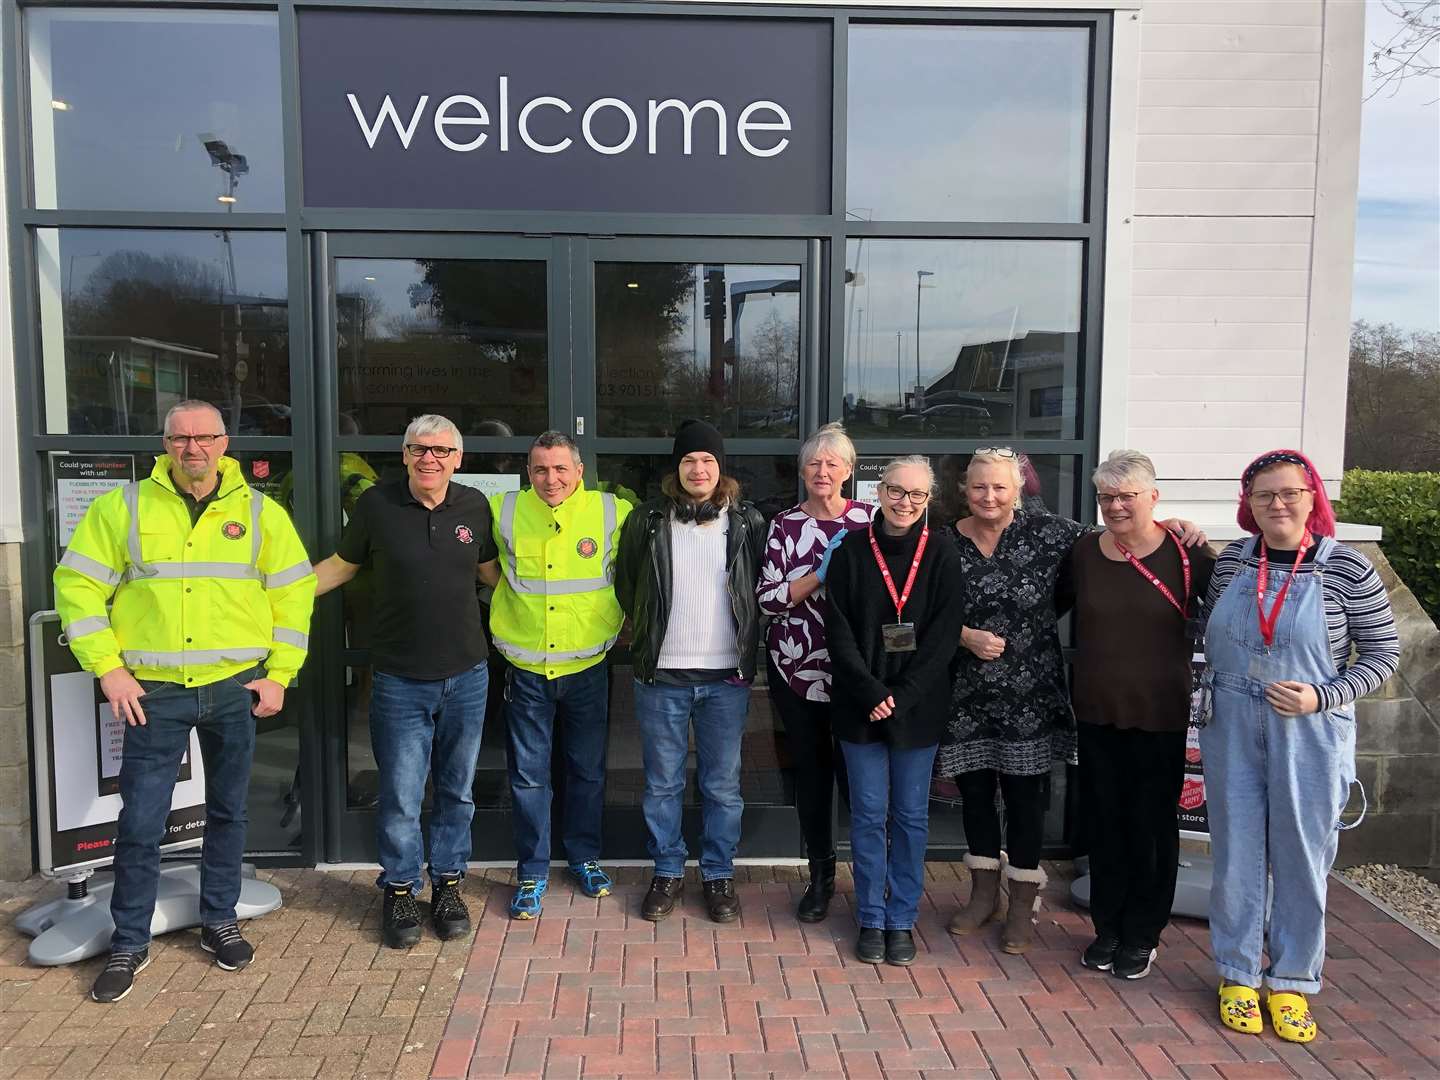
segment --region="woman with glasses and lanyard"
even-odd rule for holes
[[[1083,966],[1133,980],[1147,975],[1173,904],[1179,855],[1179,802],[1183,780],[1192,683],[1192,659],[1203,626],[1193,614],[1209,583],[1215,559],[1206,546],[1188,550],[1153,518],[1158,499],[1153,462],[1141,452],[1117,449],[1092,474],[1106,530],[1085,534],[1074,544],[1058,585],[1060,611],[1074,606],[1077,647],[1071,696],[1078,723],[1080,807],[1090,854],[1091,914],[1096,937],[1080,958]]]
[[[1354,700],[1378,689],[1397,669],[1401,649],[1385,587],[1367,558],[1333,540],[1334,516],[1319,477],[1310,459],[1294,450],[1276,450],[1258,457],[1243,472],[1237,521],[1251,537],[1229,544],[1218,559],[1208,590],[1211,611],[1206,635],[1207,679],[1212,691],[1212,714],[1200,734],[1214,866],[1210,916],[1212,950],[1220,978],[1220,1019],[1234,1031],[1259,1034],[1262,1028],[1259,987],[1267,986],[1270,1021],[1279,1038],[1305,1044],[1318,1032],[1304,995],[1320,991],[1325,949],[1326,880],[1337,851],[1340,819],[1356,776]],[[1266,871],[1274,884],[1266,935]],[[1270,964],[1262,968],[1262,949],[1268,945]]]
[[[926,513],[935,478],[924,456],[899,457],[886,466],[879,487],[880,514],[867,529],[848,533],[832,557],[826,580],[830,603],[825,626],[833,676],[831,726],[841,745],[849,777],[852,855],[860,932],[855,953],[862,962],[909,965],[917,955],[912,932],[924,884],[924,859],[928,833],[928,789],[933,763],[946,721],[944,689],[960,631],[958,596],[963,584],[953,546],[933,533]]]
[[[969,514],[947,530],[946,538],[958,551],[967,588],[958,599],[964,622],[953,673],[949,741],[939,752],[939,774],[954,778],[961,795],[972,887],[967,903],[948,923],[952,934],[968,934],[1005,912],[1000,875],[1008,880],[1009,908],[1001,934],[1002,949],[1015,955],[1027,951],[1033,939],[1033,913],[1046,878],[1039,865],[1050,770],[1054,760],[1076,763],[1076,726],[1068,696],[1056,620],[1056,585],[1059,572],[1086,526],[1064,518],[1018,507],[1024,484],[1019,454],[1008,446],[979,448],[969,462],[964,481]],[[1186,522],[1164,522],[1189,545],[1204,543],[1204,535]],[[1002,829],[996,802],[997,784],[1005,804],[1007,863],[1001,867]]]

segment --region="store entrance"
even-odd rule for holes
[[[315,238],[319,340],[317,480],[323,551],[333,551],[349,509],[369,485],[402,477],[399,444],[408,418],[431,411],[452,417],[465,435],[465,459],[454,479],[490,493],[524,487],[526,450],[534,436],[549,428],[570,433],[582,449],[586,481],[636,503],[657,494],[675,427],[688,416],[705,416],[726,434],[730,469],[767,515],[796,501],[797,483],[793,464],[801,431],[820,420],[816,334],[819,315],[818,242],[770,240],[351,234]],[[325,765],[329,815],[327,858],[373,862],[376,772],[369,736],[369,582],[363,571],[339,598],[317,605],[316,632],[328,645],[316,652],[324,688]],[[753,692],[744,748],[745,856],[800,856],[787,749],[761,677]],[[645,858],[645,833],[640,806],[644,780],[626,638],[612,655],[605,857]],[[492,686],[475,786],[474,859],[504,861],[513,857],[503,704],[504,664],[492,656]],[[698,803],[691,760],[686,832],[698,836]],[[561,801],[556,800],[554,856],[560,859]]]

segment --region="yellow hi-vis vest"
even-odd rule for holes
[[[587,490],[582,483],[560,506],[552,509],[531,489],[501,493],[491,497],[494,536],[498,547],[502,577],[492,600],[490,627],[496,648],[515,666],[551,679],[580,672],[600,662],[615,642],[625,618],[613,591],[614,566],[621,526],[632,504],[609,493]]]
[[[72,650],[80,664],[98,677],[124,665],[139,678],[200,687],[245,671],[264,661],[267,677],[288,686],[305,661],[316,580],[306,552],[289,517],[279,505],[246,485],[239,462],[221,457],[217,494],[192,528],[187,500],[174,487],[168,457],[161,455],[149,477],[103,494],[90,505],[54,574],[57,607]]]

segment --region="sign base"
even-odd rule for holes
[[[1172,914],[1208,920],[1210,895],[1213,872],[1213,861],[1210,856],[1182,854],[1179,864]],[[1087,873],[1071,882],[1071,898],[1078,905],[1086,909],[1090,907],[1091,876]]]
[[[15,928],[34,938],[27,953],[30,965],[53,966],[74,963],[108,952],[114,927],[110,912],[113,878],[91,887],[81,899],[61,898],[32,907],[15,918]],[[151,925],[153,935],[199,926],[199,867],[198,863],[172,864],[161,866],[154,914]],[[276,887],[253,877],[253,867],[246,867],[235,912],[239,920],[254,918],[281,908],[283,898]]]

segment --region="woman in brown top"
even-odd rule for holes
[[[1182,783],[1191,686],[1191,657],[1195,645],[1186,626],[1195,598],[1205,596],[1215,557],[1203,546],[1186,549],[1153,518],[1158,497],[1153,463],[1137,451],[1117,450],[1092,475],[1106,529],[1078,539],[1057,592],[1061,606],[1073,599],[1077,647],[1072,702],[1078,723],[1081,811],[1090,841],[1091,910],[1096,938],[1081,957],[1082,965],[1133,980],[1147,975],[1173,902],[1178,858],[1178,801]]]

